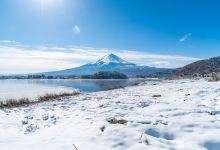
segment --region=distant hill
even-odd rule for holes
[[[81,77],[84,79],[126,79],[128,78],[125,74],[117,72],[118,71],[102,71],[97,73],[96,73],[93,75],[85,75]]]
[[[79,67],[69,69],[58,71],[49,72],[39,73],[38,74],[50,75],[54,76],[61,75],[92,75],[98,72],[103,71],[115,71],[126,74],[127,75],[147,74],[171,70],[171,69],[162,68],[158,68],[146,66],[141,66],[128,62],[113,54],[110,54],[103,57],[96,62],[94,63],[89,63]]]
[[[208,59],[204,60],[201,60],[187,65],[181,68],[178,68],[176,71],[176,75],[179,76],[188,76],[196,74],[200,74],[203,75],[215,72],[220,73],[220,57],[215,57],[213,58]]]

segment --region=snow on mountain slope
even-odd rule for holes
[[[107,55],[103,57],[94,64],[101,65],[106,65],[111,63],[126,64],[126,65],[129,64],[133,64],[131,63],[130,63],[113,54],[108,54],[110,55]]]
[[[50,102],[39,104],[34,106],[0,110],[0,150],[76,150],[75,146],[80,150],[220,150],[220,91],[219,82],[208,82],[204,80],[173,80],[171,81],[148,81],[138,86],[128,87],[104,92],[86,93],[59,101]],[[107,121],[109,118],[124,119],[128,121],[126,125],[118,124],[112,124]],[[159,94],[162,96],[152,97]]]

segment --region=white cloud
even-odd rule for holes
[[[179,41],[181,43],[186,41],[192,34],[193,33],[188,33],[184,35]]]
[[[29,48],[13,45],[8,45],[0,44],[0,74],[11,73],[20,73],[39,72],[46,71],[59,70],[76,67],[90,62],[95,62],[101,57],[109,53],[113,53],[126,60],[140,65],[145,65],[157,67],[161,67],[174,68],[179,67],[194,61],[199,60],[198,58],[184,56],[174,55],[170,55],[150,54],[142,52],[137,51],[125,50],[113,50],[102,48],[104,49],[97,49],[90,47],[76,47],[72,46],[66,47],[55,47],[53,46],[49,47],[43,46],[35,48]]]
[[[168,61],[155,61],[153,62],[149,65],[158,67],[162,68],[167,67],[173,65]]]
[[[79,26],[75,25],[72,30],[74,32],[72,33],[78,34],[82,31],[80,30]]]

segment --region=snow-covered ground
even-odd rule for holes
[[[56,102],[44,103],[29,107],[6,110],[0,110],[0,149],[3,150],[95,150],[162,150],[203,150],[207,149],[212,150],[220,150],[220,82],[208,82],[204,80],[175,80],[171,81],[149,81],[136,86],[129,87],[104,92],[86,93]],[[111,124],[107,121],[111,118],[124,119],[128,121],[126,125],[120,124]]]

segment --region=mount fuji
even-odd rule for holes
[[[49,72],[41,73],[41,74],[57,76],[55,75],[91,75],[96,73],[100,71],[116,71],[129,75],[148,74],[160,72],[170,70],[168,69],[162,68],[158,68],[146,66],[140,66],[133,63],[128,62],[117,56],[113,54],[110,54],[103,57],[94,63],[89,63],[79,67],[69,69],[58,71]]]

